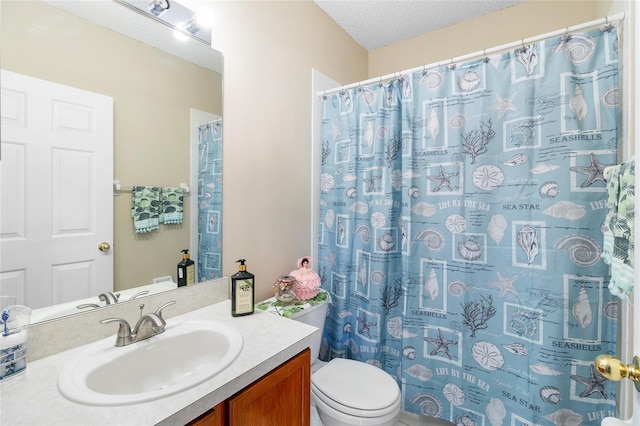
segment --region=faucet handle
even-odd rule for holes
[[[131,334],[131,329],[130,325],[126,320],[119,318],[106,318],[108,319],[101,320],[100,323],[102,324],[106,324],[114,322],[118,322],[119,323],[119,327],[117,335],[119,337],[129,337]]]
[[[160,318],[164,320],[163,316],[162,318],[162,313],[163,309],[176,303],[175,301],[170,301],[159,307],[155,312],[155,314],[159,316]]]

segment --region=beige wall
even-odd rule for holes
[[[190,107],[222,115],[222,82],[219,74],[190,63],[40,2],[2,0],[0,66],[12,71],[111,96],[114,100],[114,176],[124,185],[157,185],[176,186],[181,182],[189,183]],[[182,226],[161,226],[160,231],[139,235],[134,234],[130,212],[132,196],[126,193],[115,198],[115,233],[114,238],[115,290],[151,283],[153,277],[176,274],[176,264],[181,258],[180,249],[189,248],[188,207],[186,220]]]

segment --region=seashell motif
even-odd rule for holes
[[[357,354],[359,351],[359,347],[357,343],[354,339],[347,339],[345,342],[345,346],[347,346],[352,353],[353,354]]]
[[[425,228],[417,233],[416,239],[424,242],[426,248],[431,251],[437,251],[441,250],[444,246],[445,242],[445,238],[443,234],[439,231],[433,228]]]
[[[337,314],[339,318],[341,318],[342,319],[352,315],[352,313],[351,312],[347,310],[342,310],[344,311],[341,311]]]
[[[619,103],[619,91],[618,87],[613,87],[605,91],[605,92],[602,96],[602,102],[604,106],[609,107],[617,107]]]
[[[460,128],[464,126],[464,124],[470,119],[464,114],[459,113],[454,115],[450,118],[449,123],[450,127],[455,128]]]
[[[597,241],[586,235],[578,234],[571,234],[561,238],[554,244],[554,248],[560,250],[565,250],[569,252],[571,260],[577,265],[583,267],[591,266],[597,263],[601,258],[602,250]]]
[[[365,214],[368,212],[369,208],[368,204],[364,202],[359,201],[349,206],[349,210],[353,211],[360,214]]]
[[[335,213],[333,209],[329,209],[326,213],[324,218],[324,222],[327,227],[327,228],[331,229],[333,226],[335,218]]]
[[[409,375],[420,380],[425,382],[429,380],[433,377],[433,372],[429,369],[421,364],[414,364],[405,370]],[[415,348],[414,350],[414,356],[415,354]]]
[[[351,323],[346,323],[343,328],[343,333],[347,334],[350,333],[351,333],[352,329]]]
[[[578,220],[585,216],[587,213],[586,207],[569,201],[560,201],[543,210],[543,213],[555,218],[560,218],[575,221],[573,220]]]
[[[376,101],[376,92],[370,88],[364,87],[363,88],[359,88],[359,92],[357,96],[363,98],[366,104],[371,105],[375,103]]]
[[[368,226],[364,224],[359,224],[354,230],[354,234],[358,235],[363,243],[368,243],[370,239],[370,231]]]
[[[379,284],[386,278],[386,274],[382,271],[373,271],[371,275],[371,282],[374,284]]]
[[[436,417],[440,417],[442,413],[442,405],[438,398],[435,395],[426,393],[421,393],[414,395],[411,400],[411,403],[419,406],[421,414],[428,416]]]
[[[589,299],[588,294],[586,290],[583,285],[579,291],[578,298],[576,302],[572,308],[572,314],[580,326],[583,334],[584,334],[585,329],[591,325],[593,318],[593,313]]]
[[[436,90],[441,87],[444,83],[444,75],[439,71],[434,69],[424,72],[419,81],[420,84],[424,84],[428,90],[432,91]]]
[[[354,181],[357,180],[357,176],[353,174],[349,173],[343,176],[343,181],[348,182]]]
[[[438,117],[436,110],[432,108],[430,111],[430,116],[427,122],[427,127],[426,125],[427,132],[431,140],[436,140],[440,133],[440,125]]]
[[[569,106],[576,116],[578,121],[582,121],[586,116],[588,112],[588,106],[581,89],[579,84],[576,84],[573,94],[569,101]]]
[[[439,294],[439,283],[437,274],[436,269],[432,267],[430,271],[429,276],[425,283],[425,288],[428,295],[431,300],[435,300]]]
[[[520,122],[510,130],[510,143],[517,147],[528,146],[532,146],[537,134],[535,124],[531,121],[524,122]]]
[[[535,167],[529,170],[532,174],[539,175],[537,174],[542,174],[556,170],[560,168],[561,166],[543,163],[539,164]]]
[[[532,317],[521,310],[517,310],[512,313],[512,317],[510,323],[510,325],[515,332],[520,336],[528,337],[532,337],[536,334],[537,330],[537,325],[535,321]]]
[[[533,228],[528,225],[524,225],[521,229],[517,231],[517,239],[518,243],[523,250],[527,257],[528,264],[532,264],[539,253],[539,248],[537,237],[537,231]]]
[[[450,214],[445,221],[445,226],[451,233],[456,234],[464,232],[467,226],[467,222],[464,216],[457,214]]]
[[[395,246],[395,238],[391,233],[387,232],[385,232],[378,240],[378,246],[381,250],[385,252],[389,252],[393,250]]]
[[[556,376],[563,375],[564,373],[560,371],[551,368],[547,365],[542,363],[538,363],[536,364],[532,364],[530,367],[531,370],[538,374],[548,376]]]
[[[491,398],[489,404],[487,404],[486,411],[487,416],[492,426],[503,426],[503,421],[506,415],[506,409],[503,402],[499,399],[495,398]]]
[[[455,417],[455,426],[478,426],[477,422],[470,417],[469,417],[466,413],[461,416],[459,416],[459,415]]]
[[[381,212],[375,212],[371,214],[370,222],[374,229],[380,229],[384,227],[386,223],[386,215]]]
[[[572,34],[562,38],[554,48],[553,53],[565,52],[568,60],[574,64],[578,65],[588,61],[594,54],[596,46],[596,41],[590,36],[586,34]]]
[[[552,313],[557,311],[559,307],[559,305],[558,301],[547,295],[542,298],[539,302],[537,306],[540,309],[547,313]]]
[[[483,190],[494,190],[502,184],[504,180],[504,173],[500,168],[494,165],[482,165],[477,167],[472,174],[472,179],[475,186]]]
[[[389,335],[397,339],[401,339],[402,337],[402,318],[400,317],[391,317],[387,322],[387,331]]]
[[[618,304],[616,300],[612,300],[607,303],[604,308],[604,314],[606,318],[610,320],[615,321],[618,319]]]
[[[468,291],[468,286],[467,288],[466,284],[461,281],[454,281],[449,284],[448,289],[451,294],[457,297]]]
[[[443,386],[442,392],[445,398],[454,406],[459,406],[463,405],[466,397],[462,389],[458,386],[452,383],[448,383]]]
[[[474,360],[481,366],[487,370],[491,371],[495,371],[501,368],[504,364],[504,358],[499,348],[493,343],[486,341],[478,341],[472,347],[472,355]]]
[[[420,189],[416,186],[411,186],[408,190],[408,194],[411,199],[415,199],[419,198],[420,194]]]
[[[517,355],[524,356],[528,355],[528,351],[526,347],[523,344],[519,343],[511,343],[513,344],[508,344],[502,345],[503,347],[513,354]]]
[[[497,214],[492,216],[487,226],[487,231],[489,235],[496,244],[499,244],[503,237],[504,237],[504,233],[507,227],[507,222],[504,216]]]
[[[502,163],[504,165],[511,167],[522,164],[524,164],[528,161],[528,157],[524,154],[515,154],[515,155],[511,157],[512,158]]]
[[[559,193],[559,186],[557,182],[551,181],[547,181],[541,185],[539,189],[539,193],[542,198],[555,198]]]
[[[403,348],[402,354],[404,358],[410,360],[414,360],[416,357],[416,349],[412,346],[407,346]]]
[[[479,76],[475,71],[471,70],[467,70],[463,75],[459,76],[457,82],[460,89],[464,92],[470,92],[478,88],[481,82]]]
[[[531,76],[533,73],[538,63],[538,56],[537,49],[535,44],[530,44],[516,50],[516,58],[520,64],[522,64],[525,70],[527,76]]]
[[[346,194],[347,198],[348,198],[352,199],[357,197],[357,191],[355,187],[351,187],[347,189]]]
[[[458,252],[463,259],[469,261],[476,261],[482,257],[482,251],[480,246],[478,242],[474,240],[470,239],[466,239],[458,244]]]
[[[323,173],[321,176],[321,183],[320,181],[321,190],[326,192],[327,191],[331,190],[335,185],[335,181],[332,175],[327,173]]]
[[[436,212],[437,211],[435,207],[435,206],[425,202],[419,202],[411,209],[412,213],[413,213],[419,216],[429,217],[433,216]]]
[[[541,398],[543,402],[549,403],[555,405],[561,401],[561,396],[560,391],[558,388],[551,386],[545,386],[540,389],[539,393]]]
[[[561,409],[557,411],[543,417],[548,420],[557,426],[581,426],[583,423],[583,416],[580,414],[569,409]]]

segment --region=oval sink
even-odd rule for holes
[[[124,347],[115,347],[115,335],[90,345],[75,357],[71,358],[63,368],[58,380],[58,388],[63,396],[75,402],[92,405],[108,406],[133,404],[158,399],[193,387],[211,378],[226,368],[240,353],[243,343],[242,335],[231,325],[214,321],[190,321],[168,322],[164,333]]]

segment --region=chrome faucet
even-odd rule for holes
[[[135,299],[145,295],[149,293],[149,291],[148,290],[144,290],[136,293],[129,298],[129,300],[135,300]]]
[[[92,303],[87,303],[89,304],[81,304],[76,306],[77,309],[96,308],[99,308],[100,306],[100,305]]]
[[[162,310],[167,307],[176,303],[175,301],[170,301],[160,307],[153,313],[148,313],[141,315],[133,330],[127,321],[121,318],[110,318],[99,321],[103,324],[115,322],[119,323],[115,346],[120,347],[128,345],[139,341],[144,340],[161,333],[165,331],[166,322],[162,316]]]
[[[105,292],[107,293],[103,293],[98,296],[99,300],[104,301],[107,305],[114,304],[118,303],[118,301],[120,294],[115,294],[111,292]]]

